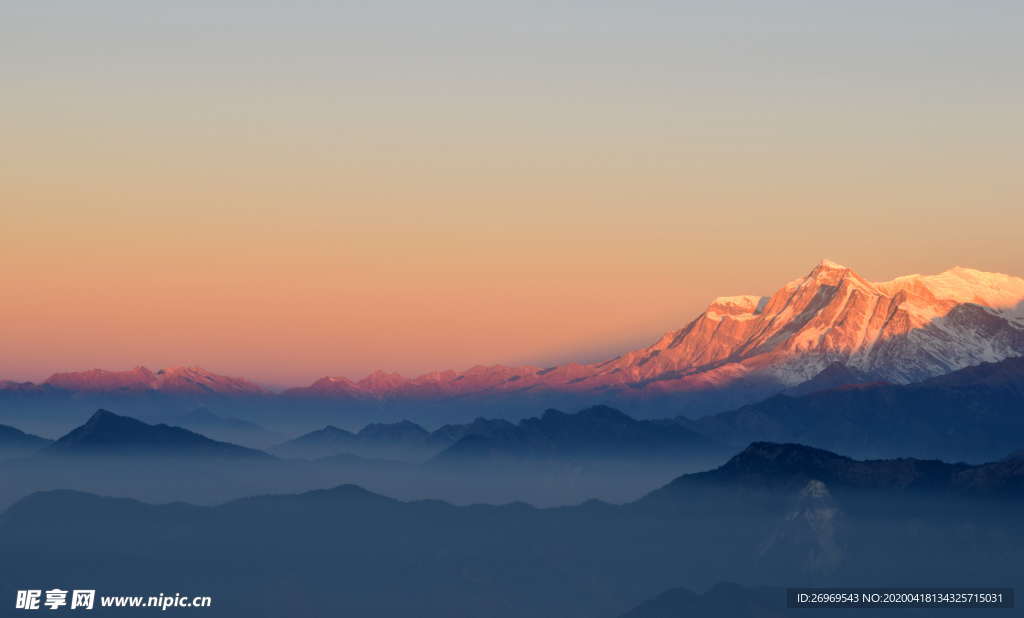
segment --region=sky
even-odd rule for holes
[[[408,373],[495,363],[539,365],[608,358],[686,324],[716,295],[767,294],[829,257],[872,279],[942,271],[954,264],[1024,276],[1023,105],[1024,9],[1019,2],[897,2],[487,1],[271,2],[99,0],[88,2],[38,0],[5,4],[0,22],[0,135],[0,321],[5,327],[0,379],[39,380],[57,370],[195,365],[277,386],[303,384],[323,375],[358,377],[378,368]]]

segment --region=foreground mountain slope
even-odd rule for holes
[[[591,502],[569,508],[537,509],[521,504],[458,507],[436,501],[401,502],[349,485],[295,495],[252,497],[209,508],[177,504],[158,506],[64,491],[34,494],[5,511],[0,524],[0,595],[42,578],[84,578],[83,585],[109,590],[205,590],[215,580],[218,616],[279,615],[307,617],[337,614],[386,617],[555,616],[570,618],[616,617],[671,588],[706,589],[721,581],[740,581],[753,586],[844,585],[1020,585],[1019,558],[1024,542],[1019,525],[1024,496],[1013,488],[1022,471],[1010,468],[985,473],[1000,482],[998,491],[975,491],[956,480],[987,468],[924,462],[864,462],[801,446],[756,444],[718,470],[686,477],[636,503],[620,506]],[[773,552],[771,538],[793,539],[793,547],[815,550],[822,540],[834,542],[835,556],[825,569],[816,568],[814,551]],[[792,513],[834,508],[838,524],[831,533]],[[737,597],[737,612],[747,606]],[[924,486],[921,479],[942,479]],[[823,508],[818,498],[831,495]]]
[[[796,444],[758,442],[752,444],[721,466],[709,471],[685,475],[647,496],[644,500],[656,500],[668,495],[680,495],[697,486],[736,487],[759,491],[796,490],[806,487],[809,481],[822,482],[833,490],[840,489],[889,492],[894,491],[997,498],[1024,499],[1024,460],[1005,460],[975,465],[909,458],[866,460],[856,460],[827,450]]]

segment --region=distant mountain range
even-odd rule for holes
[[[182,428],[165,425],[152,425],[104,410],[99,410],[85,423],[41,450],[40,454],[51,456],[118,456],[129,455],[138,457],[263,458],[270,458],[267,454],[260,451],[214,440]]]
[[[51,443],[51,441],[41,437],[26,433],[16,428],[4,425],[0,425],[0,460],[30,454],[38,451]]]
[[[256,423],[236,418],[217,415],[205,407],[198,407],[190,412],[180,415],[172,416],[165,420],[166,424],[184,428],[217,440],[227,442],[234,442],[256,448],[265,448],[273,444],[280,443],[284,437],[282,434],[269,430]]]
[[[286,615],[298,617],[345,615],[508,618],[537,615],[577,618],[609,617],[664,618],[672,608],[691,608],[692,615],[773,616],[753,611],[782,609],[785,599],[752,589],[714,588],[704,595],[663,591],[680,587],[704,590],[723,580],[777,588],[804,585],[933,585],[950,582],[960,585],[1020,586],[1019,560],[1024,542],[1019,520],[1024,511],[1024,469],[1018,464],[995,463],[978,466],[912,460],[860,461],[797,445],[760,443],[751,446],[716,470],[683,476],[639,501],[618,506],[592,501],[572,507],[537,509],[524,504],[455,506],[435,500],[401,502],[349,485],[295,495],[258,496],[207,507],[179,503],[156,505],[67,491],[38,492],[10,507],[0,519],[0,596],[28,587],[45,576],[63,581],[88,568],[90,587],[135,590],[205,590],[200,583],[216,581],[217,616]],[[734,613],[699,613],[713,603]],[[301,589],[302,604],[281,590]]]
[[[807,395],[795,389],[751,405],[694,420],[681,417],[671,420],[637,420],[609,406],[592,406],[572,415],[555,410],[517,422],[481,418],[466,424],[449,424],[431,433],[415,423],[373,424],[357,434],[330,426],[272,448],[279,455],[311,458],[344,452],[373,457],[390,450],[389,458],[409,459],[400,452],[413,453],[421,460],[434,455],[437,463],[605,458],[683,458],[741,448],[755,441],[795,442],[865,457],[919,456],[949,460],[990,461],[1024,447],[1024,358],[1011,358],[995,363],[985,363],[917,383],[903,385],[875,382],[855,383],[868,377],[837,364],[825,368],[823,379],[810,381]]]
[[[343,454],[350,454],[366,457],[412,461],[425,459],[446,445],[431,439],[431,433],[419,425],[410,421],[402,421],[394,423],[371,423],[358,432],[351,432],[331,425],[271,447],[270,452],[283,457],[296,457],[312,459]]]
[[[429,459],[436,465],[477,466],[486,462],[496,463],[613,460],[691,462],[731,452],[757,441],[794,442],[865,457],[913,456],[978,462],[1003,458],[1024,446],[1024,358],[1011,358],[995,363],[986,363],[913,384],[866,383],[816,390],[804,395],[780,394],[761,402],[695,420],[684,418],[653,420],[636,419],[610,406],[592,406],[572,414],[549,408],[543,415],[516,421],[478,418],[469,423],[445,425],[431,432],[415,422],[371,423],[356,433],[332,425],[271,446],[276,435],[249,421],[220,417],[203,408],[170,421],[200,431],[196,433],[164,424],[152,424],[102,411],[49,447],[48,451],[129,448],[138,451],[237,447],[199,434],[260,438],[266,450],[281,457],[311,459],[344,455],[419,463]],[[16,449],[26,453],[46,446],[49,441],[0,425],[0,449]]]
[[[138,367],[127,371],[109,371],[100,369],[78,372],[58,373],[45,380],[42,385],[75,392],[130,392],[153,391],[181,394],[212,394],[255,395],[268,394],[266,390],[244,379],[217,375],[197,367],[177,367],[164,369],[154,372],[145,367]]]
[[[703,435],[673,422],[637,420],[609,406],[595,406],[570,414],[549,408],[542,416],[528,418],[516,423],[500,419],[477,419],[470,423],[458,425],[449,424],[431,433],[411,421],[369,424],[356,434],[330,425],[270,448],[270,452],[285,457],[315,458],[347,453],[361,456],[406,460],[423,460],[433,457],[430,464],[462,466],[494,463],[613,460],[687,460],[724,452],[724,447]]]
[[[687,429],[666,421],[638,421],[610,408],[595,407],[570,415],[550,409],[541,417],[514,424],[504,420],[479,419],[464,425],[446,425],[431,433],[411,421],[369,424],[357,433],[329,426],[261,451],[211,439],[180,427],[149,423],[101,410],[54,442],[28,439],[12,457],[0,459],[0,507],[39,488],[72,488],[116,495],[144,496],[155,501],[216,501],[258,493],[302,490],[347,480],[403,497],[441,497],[457,501],[498,502],[525,500],[538,504],[564,504],[595,497],[613,500],[630,500],[686,470],[698,469],[721,462],[729,452]],[[191,416],[216,427],[236,425],[204,410]]]
[[[504,465],[516,461],[567,461],[673,459],[678,460],[698,458],[723,451],[723,447],[705,436],[683,426],[665,422],[633,419],[619,410],[606,406],[595,406],[573,414],[550,409],[541,416],[522,420],[517,424],[481,433],[469,433],[439,454],[432,462],[436,464],[497,463]]]
[[[850,269],[826,260],[769,296],[732,296],[715,299],[703,313],[682,328],[668,332],[651,345],[600,363],[537,367],[477,366],[465,371],[438,371],[411,378],[379,370],[360,380],[327,376],[308,386],[271,393],[250,381],[218,375],[192,366],[154,371],[141,367],[128,371],[95,370],[56,374],[40,384],[0,382],[0,412],[5,401],[23,406],[33,398],[148,397],[148,405],[167,407],[173,398],[185,399],[190,407],[207,400],[244,399],[249,407],[289,405],[296,415],[308,410],[369,418],[418,410],[435,418],[473,418],[482,406],[503,411],[502,416],[519,417],[538,407],[574,407],[606,401],[645,417],[665,416],[669,406],[689,416],[737,407],[784,391],[801,394],[849,383],[869,381],[903,384],[926,379],[979,363],[1024,355],[1024,279],[958,267],[934,276],[910,275],[883,282],[870,282]]]
[[[640,420],[608,406],[591,406],[573,414],[554,410],[518,422],[482,418],[429,431],[412,421],[369,424],[356,433],[332,425],[266,449],[281,460],[262,452],[214,440],[179,427],[150,423],[102,411],[54,442],[0,427],[0,459],[8,460],[0,477],[0,505],[40,488],[70,487],[105,493],[126,491],[155,500],[217,500],[255,493],[306,489],[345,480],[401,497],[443,497],[455,501],[500,502],[519,499],[541,504],[563,504],[594,497],[617,501],[631,500],[686,471],[716,466],[730,454],[744,449],[744,455],[716,473],[743,478],[742,469],[752,470],[748,490],[774,491],[772,474],[800,478],[796,485],[783,487],[782,495],[810,489],[800,483],[822,481],[833,495],[858,482],[897,479],[908,488],[941,487],[952,496],[1018,491],[998,480],[1024,461],[1024,358],[1011,358],[995,363],[986,363],[913,384],[870,383],[838,386],[800,396],[781,394],[758,403],[699,419]],[[252,430],[251,423],[198,410],[183,419],[195,424]],[[823,453],[828,451],[861,458],[882,459],[911,456],[919,460],[895,460],[892,471]],[[783,451],[797,463],[757,450],[767,443],[794,443]],[[926,460],[996,462],[979,467]],[[74,458],[76,474],[69,478],[63,459]],[[836,469],[854,472],[853,478],[837,477]],[[867,486],[872,492],[886,489],[877,484]]]

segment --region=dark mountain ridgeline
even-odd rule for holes
[[[311,458],[347,453],[365,456],[405,459],[435,455],[433,463],[481,462],[493,459],[514,461],[691,459],[724,452],[719,446],[699,433],[673,422],[637,420],[609,406],[592,406],[572,415],[550,408],[540,417],[528,418],[516,423],[500,419],[478,419],[466,424],[449,424],[431,432],[410,421],[371,424],[354,433],[330,425],[271,448],[277,455]]]
[[[481,463],[491,460],[521,460],[544,461],[550,460],[691,459],[715,454],[723,451],[718,445],[704,436],[677,424],[634,419],[620,411],[607,406],[593,406],[571,415],[551,408],[540,417],[524,419],[516,425],[501,426],[498,431],[480,434],[470,432],[432,460],[435,464]]]
[[[351,432],[331,425],[271,447],[270,451],[279,456],[312,459],[348,454],[362,457],[392,459],[404,461],[423,461],[445,446],[432,439],[431,433],[411,421],[406,420],[393,423],[370,423],[357,432]]]
[[[891,456],[899,454],[953,460],[986,461],[1019,449],[1024,442],[1024,358],[1010,358],[997,363],[986,363],[913,384],[903,385],[868,384],[835,388],[798,397],[779,395],[758,403],[693,421],[680,419],[684,425],[723,442],[738,446],[759,440],[802,443],[861,456]]]
[[[83,425],[75,429],[40,451],[40,455],[65,457],[86,456],[113,456],[130,455],[136,457],[160,456],[165,457],[260,458],[271,458],[268,454],[232,444],[213,440],[182,428],[165,425],[152,425],[104,410],[99,410]]]
[[[695,487],[731,487],[753,492],[785,493],[799,490],[812,481],[823,482],[833,491],[852,490],[863,492],[902,493],[996,499],[1024,499],[1024,460],[1008,459],[975,465],[908,458],[868,460],[857,460],[828,451],[799,444],[758,442],[752,444],[721,466],[709,471],[685,475],[647,496],[644,500],[661,500],[667,495],[684,495]]]
[[[518,453],[512,465],[482,466],[473,458],[448,465],[419,465],[449,445],[453,437],[505,435],[520,428],[508,422],[479,419],[464,426],[448,425],[431,434],[411,423],[373,424],[354,434],[332,426],[307,435],[273,451],[284,461],[257,451],[213,440],[177,427],[150,424],[101,410],[35,457],[7,463],[0,478],[0,508],[36,490],[65,488],[162,502],[180,500],[198,503],[214,503],[257,493],[286,493],[351,482],[406,499],[436,497],[459,503],[525,501],[540,505],[565,505],[594,497],[619,502],[634,499],[683,472],[721,461],[724,455],[710,456],[686,443],[673,451],[671,436],[690,433],[673,426],[661,437],[652,422],[636,422],[615,410],[569,415],[551,412],[546,418],[567,418],[569,425],[539,426],[562,431],[546,438],[536,432],[530,437],[548,443],[545,452]],[[627,431],[620,437],[613,431],[593,434],[592,420],[603,418],[645,427],[648,434],[640,443]],[[646,448],[652,444],[668,445],[662,450]]]

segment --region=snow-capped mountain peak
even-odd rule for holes
[[[805,382],[832,365],[846,366],[851,375],[868,375],[885,381],[908,382],[982,362],[1024,354],[1024,325],[1014,317],[1024,301],[1024,279],[958,267],[936,275],[912,275],[883,282],[871,282],[849,267],[824,259],[805,274],[767,296],[752,294],[716,297],[704,311],[683,328],[668,332],[651,345],[593,365],[572,363],[542,370],[528,367],[478,367],[465,371],[433,372],[411,379],[378,371],[355,383],[368,396],[428,397],[509,391],[536,392],[547,390],[633,397],[655,396],[752,384],[761,396]]]
[[[738,405],[804,383],[830,367],[843,374],[869,376],[874,380],[903,383],[943,374],[966,366],[1024,355],[1024,279],[957,266],[936,275],[909,275],[882,282],[869,281],[850,268],[824,259],[803,275],[768,295],[750,294],[716,297],[703,312],[680,329],[669,331],[650,345],[595,364],[569,363],[544,369],[534,367],[476,366],[464,371],[435,371],[411,378],[379,370],[359,380],[327,376],[306,387],[284,391],[287,396],[369,399],[424,399],[517,393],[530,397],[549,391],[603,400],[663,397],[686,393],[729,392],[728,405]],[[155,373],[143,367],[121,372],[99,370],[53,375],[45,384],[70,390],[123,392],[153,390],[191,394],[263,394],[258,386],[240,379],[216,375],[196,367],[173,367]]]
[[[43,384],[67,390],[85,392],[136,392],[149,390],[183,394],[224,394],[231,395],[254,394],[264,394],[266,391],[257,385],[243,379],[219,375],[198,367],[170,367],[153,372],[142,365],[133,369],[124,371],[113,371],[98,369],[76,372],[56,373],[46,380]]]

